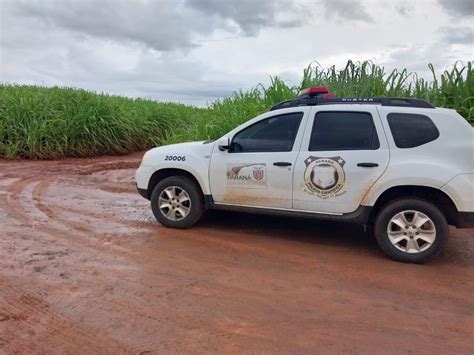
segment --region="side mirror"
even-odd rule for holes
[[[229,150],[230,146],[230,139],[227,137],[221,137],[217,142],[218,148],[220,151],[224,151]]]

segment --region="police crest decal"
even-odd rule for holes
[[[340,156],[334,157],[319,157],[309,156],[305,161],[306,168],[304,174],[304,190],[309,193],[324,199],[341,195],[347,191],[344,168],[345,161]]]

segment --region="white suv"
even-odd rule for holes
[[[166,227],[187,228],[197,222],[205,209],[222,209],[295,216],[373,224],[375,236],[382,250],[395,260],[409,262],[424,262],[436,255],[447,241],[449,223],[458,227],[474,227],[474,130],[455,110],[436,108],[424,101],[415,99],[375,98],[336,98],[324,88],[316,87],[302,91],[297,99],[275,105],[271,110],[243,124],[216,141],[194,142],[157,147],[146,152],[136,175],[137,188],[140,194],[151,201],[151,207],[157,220]]]

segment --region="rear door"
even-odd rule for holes
[[[353,212],[357,209],[365,195],[376,181],[384,173],[389,161],[389,152],[385,135],[376,106],[369,105],[354,105],[337,105],[317,106],[313,107],[308,120],[299,155],[297,159],[294,173],[293,196],[293,209],[298,210],[332,214],[340,214]]]
[[[310,110],[306,107],[274,111],[267,113],[228,134],[231,142],[229,150],[220,151],[216,145],[211,158],[210,169],[210,185],[213,198],[216,204],[288,209],[292,209],[293,169],[298,155],[306,119]]]

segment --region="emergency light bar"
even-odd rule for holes
[[[329,93],[329,89],[326,87],[321,86],[319,87],[311,87],[300,91],[298,95],[299,98],[313,98],[317,97],[324,98],[335,98],[335,94]]]

